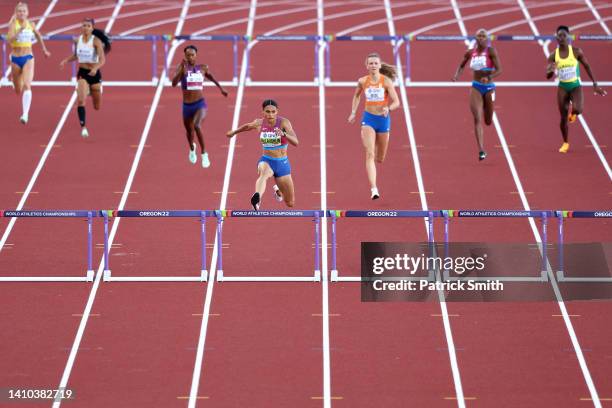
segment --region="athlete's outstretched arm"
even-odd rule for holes
[[[468,49],[464,55],[464,56],[457,69],[456,70],[455,74],[452,79],[453,82],[457,81],[457,80],[463,71],[464,68],[466,64],[470,57],[470,52]]]
[[[603,88],[599,87],[595,78],[592,72],[590,65],[587,60],[581,49],[577,48],[574,48],[574,52],[578,60],[584,67],[592,81],[595,93],[604,97],[607,93]]]
[[[44,57],[49,57],[51,54],[46,47],[44,40],[39,30],[34,27],[33,29],[35,37],[40,44],[43,51],[43,54],[46,56]]]
[[[227,137],[230,138],[237,134],[242,132],[251,130],[256,129],[261,126],[262,119],[255,119],[254,121],[244,124],[240,126],[236,129],[228,131],[226,134]]]
[[[281,127],[283,128],[284,133],[288,140],[290,144],[294,146],[298,146],[299,142],[296,134],[289,120],[285,118],[284,117],[281,123]]]
[[[208,66],[204,66],[205,73],[205,77],[215,84],[219,89],[223,96],[226,97],[228,96],[228,92],[224,89],[214,77],[210,71],[209,72]]]
[[[551,79],[553,77],[556,67],[555,58],[555,54],[553,53],[551,54],[550,54],[547,60],[546,77],[547,79]]]
[[[363,91],[363,85],[361,79],[360,79],[355,90],[352,100],[351,114],[348,118],[348,123],[352,123],[354,122],[358,106],[359,106],[361,95]]]

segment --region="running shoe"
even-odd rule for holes
[[[208,156],[208,152],[207,154],[206,152],[201,155],[202,159],[202,166],[203,168],[207,168],[210,167],[211,164]]]
[[[251,199],[251,203],[256,212],[257,210],[258,212],[260,205],[260,194],[257,192],[256,192],[252,195]]]
[[[20,117],[20,122],[25,125],[26,123],[27,125],[28,119],[29,119],[27,114],[25,114]]]
[[[283,201],[282,193],[281,193],[279,188],[277,185],[273,185],[273,189],[274,199],[275,197],[276,201],[281,202]]]
[[[381,198],[378,190],[375,186],[374,188],[371,188],[371,199],[374,200]]]
[[[195,164],[197,161],[196,146],[194,142],[192,145],[193,148],[190,150],[189,155],[189,161],[193,164]]]
[[[484,151],[480,151],[479,154],[479,161],[481,161],[485,159],[487,155],[488,154]]]
[[[89,137],[89,135],[88,131],[86,127],[82,127],[81,134],[82,137],[85,138]]]
[[[559,149],[559,152],[562,153],[567,153],[569,149],[569,143],[565,143],[565,141]]]

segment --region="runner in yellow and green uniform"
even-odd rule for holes
[[[558,105],[561,117],[560,128],[564,142],[558,152],[565,153],[569,150],[568,133],[568,122],[574,122],[577,116],[583,112],[583,94],[580,79],[580,68],[579,63],[581,63],[593,82],[594,91],[596,95],[606,96],[607,92],[598,86],[596,81],[593,75],[589,64],[581,49],[570,45],[569,46],[570,32],[568,27],[562,25],[557,28],[556,35],[558,46],[555,51],[549,56],[546,74],[547,79],[552,78],[556,70],[559,81],[557,96]]]

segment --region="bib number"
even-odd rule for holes
[[[385,93],[385,89],[383,88],[367,88],[365,92],[367,100],[373,102],[380,102],[384,101]]]
[[[576,79],[577,78],[576,71],[575,67],[571,66],[573,67],[568,67],[560,68],[558,71],[559,80],[562,81],[571,81]]]

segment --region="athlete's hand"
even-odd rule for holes
[[[97,74],[98,70],[97,68],[93,68],[89,71],[89,75],[91,76],[95,76]]]
[[[481,77],[480,80],[481,83],[485,84],[490,82],[490,77],[488,76],[483,76],[485,77]]]
[[[44,54],[46,58],[48,58],[52,55],[51,54],[46,48],[44,49],[43,50],[43,54]]]
[[[59,68],[63,70],[66,63],[66,60],[65,59],[61,61],[59,65],[61,67]]]
[[[549,63],[546,73],[546,78],[549,79],[554,75],[556,68],[556,63],[552,62],[554,63]]]
[[[388,116],[389,112],[389,108],[388,106],[384,106],[382,109],[382,113],[384,117]]]
[[[594,89],[594,94],[596,95],[605,96],[607,95],[607,91],[604,89],[598,86],[595,86]]]
[[[456,82],[458,79],[458,75],[454,75],[451,80],[452,82]]]
[[[224,97],[227,97],[228,96],[228,92],[224,89],[221,89],[221,92]]]
[[[234,132],[231,130],[227,132],[226,131],[226,135],[229,139],[230,138],[234,136]]]
[[[348,118],[348,122],[350,123],[354,123],[355,121],[355,115],[356,117],[355,113],[351,113],[349,117]]]

